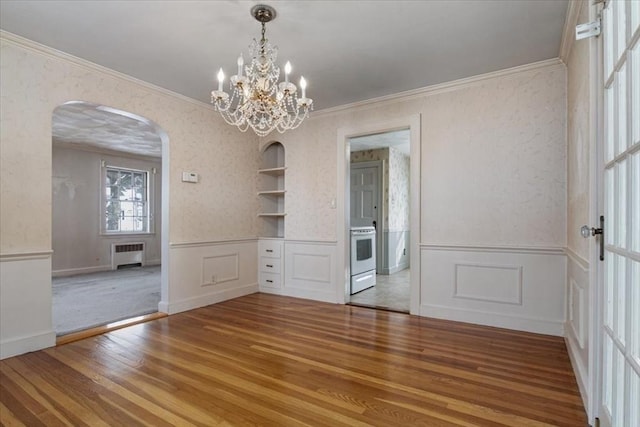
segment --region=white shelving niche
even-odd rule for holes
[[[278,142],[273,142],[265,147],[262,152],[262,160],[261,167],[258,171],[259,178],[258,195],[260,199],[260,212],[258,215],[261,219],[262,226],[261,237],[274,238],[284,238],[286,212],[285,211],[285,173],[286,169],[285,162],[285,153],[284,146]]]

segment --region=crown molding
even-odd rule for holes
[[[585,0],[570,0],[567,7],[567,11],[563,31],[559,54],[559,58],[566,64],[573,45],[575,41],[575,28],[578,22],[578,18],[582,9]]]
[[[457,90],[478,84],[484,81],[497,78],[511,75],[560,65],[564,67],[564,63],[558,58],[549,59],[496,71],[451,81],[393,94],[329,108],[315,111],[310,119],[318,116],[322,117],[345,112],[346,110],[372,108],[382,104],[386,104],[409,101],[415,99],[438,94]]]
[[[0,40],[27,50],[55,59],[59,59],[70,62],[85,69],[105,74],[111,77],[131,83],[172,98],[214,111],[213,106],[198,100],[183,95],[145,81],[86,60],[53,48],[23,37],[4,30],[0,30]]]
[[[487,80],[558,65],[565,64],[558,58],[545,60],[523,65],[429,86],[384,96],[342,105],[316,111],[308,119],[331,115],[354,109],[372,108],[380,104],[401,102],[423,97],[456,90]],[[211,111],[215,111],[211,105],[177,93],[164,88],[133,77],[58,50],[6,31],[0,29],[0,39],[16,46],[56,59],[65,60],[89,70],[99,72],[121,80],[126,81],[167,96],[205,108]],[[572,4],[578,0],[571,0]]]

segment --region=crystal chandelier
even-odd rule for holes
[[[277,47],[271,45],[265,37],[266,23],[276,18],[276,10],[266,5],[256,5],[251,10],[252,16],[262,24],[261,41],[254,39],[250,47],[251,62],[243,71],[244,61],[242,53],[237,60],[238,74],[230,78],[230,94],[223,91],[224,73],[221,67],[218,73],[218,90],[211,91],[211,102],[227,123],[236,126],[244,133],[250,126],[258,136],[265,136],[275,129],[282,133],[287,130],[297,128],[309,114],[312,109],[312,99],[306,97],[306,81],[302,76],[300,82],[301,96],[297,97],[297,86],[288,81],[292,66],[288,61],[285,65],[285,81],[278,83],[280,69],[275,63],[277,56]]]

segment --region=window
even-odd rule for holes
[[[104,177],[104,213],[103,224],[105,233],[146,233],[151,232],[150,221],[152,215],[149,197],[149,171],[144,171],[106,166]]]

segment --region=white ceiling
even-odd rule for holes
[[[52,120],[52,137],[54,145],[61,145],[72,148],[83,148],[88,146],[103,150],[108,150],[161,158],[162,150],[162,142],[155,128],[143,119],[129,113],[110,108],[82,102],[72,102],[59,106],[54,110]]]
[[[293,65],[292,81],[297,82],[302,73],[308,81],[308,96],[313,97],[316,110],[347,104],[551,58],[558,57],[568,0],[546,0],[314,1],[279,1],[265,2],[276,8],[278,17],[267,25],[267,38],[279,47],[279,63],[291,61]],[[54,48],[207,103],[212,89],[216,86],[215,74],[221,65],[229,76],[236,71],[235,61],[241,51],[247,59],[249,42],[260,35],[260,24],[251,17],[249,11],[258,1],[172,1],[2,0],[0,4],[0,28]],[[159,157],[162,144],[151,126],[132,117],[86,104],[60,106],[53,116],[53,135],[56,143],[81,144]],[[393,146],[408,153],[408,132],[395,132],[390,134],[368,136],[352,140],[352,150]]]
[[[410,156],[410,132],[407,128],[406,130],[400,130],[351,138],[349,140],[350,152],[376,149],[386,147],[392,147],[407,156]]]
[[[309,1],[268,1],[278,12],[277,19],[267,25],[267,37],[280,48],[279,62],[292,61],[294,82],[303,74],[308,81],[308,96],[313,97],[316,110],[373,98],[551,58],[558,57],[568,0],[328,1]],[[241,50],[248,59],[248,46],[254,36],[259,38],[260,26],[248,12],[257,1],[120,1],[1,0],[0,5],[0,28],[38,42],[187,96],[208,103],[218,67],[223,66],[228,76],[236,71],[235,61]]]

